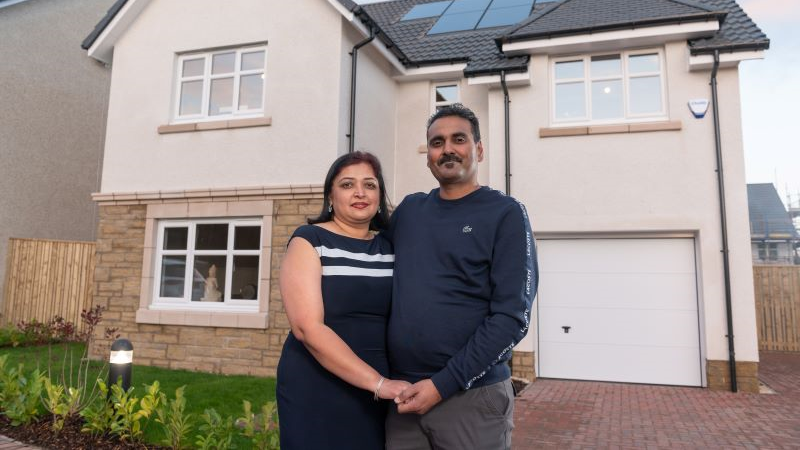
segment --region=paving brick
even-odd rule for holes
[[[756,449],[800,448],[800,353],[761,353],[758,369],[759,380],[777,393],[769,394],[735,393],[697,388],[538,379],[524,391],[515,403],[515,427],[513,435],[513,449],[561,448],[577,449],[616,448],[646,449],[655,448],[726,448]]]

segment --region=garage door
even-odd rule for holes
[[[539,240],[538,247],[541,278],[538,296],[538,372],[540,377],[693,386],[701,386],[701,369],[694,245],[693,239],[583,239]]]

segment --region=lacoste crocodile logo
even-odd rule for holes
[[[462,232],[465,233],[470,233],[472,232],[472,228],[468,225],[466,225],[462,228]]]

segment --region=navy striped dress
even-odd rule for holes
[[[384,449],[384,423],[388,402],[374,402],[371,393],[348,384],[322,367],[303,345],[290,332],[283,349],[278,368],[277,391],[281,444],[282,450],[335,449]],[[386,330],[391,298],[394,257],[391,245],[386,239],[379,235],[370,240],[363,240],[340,235],[317,226],[305,225],[297,229],[291,238],[305,238],[318,252],[322,266],[321,284],[324,309],[324,322],[362,359],[384,376],[389,374],[386,350]]]

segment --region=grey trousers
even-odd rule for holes
[[[511,448],[511,436],[513,425],[514,396],[511,381],[507,380],[493,384],[459,392],[437,405],[424,415],[410,414],[399,414],[395,405],[391,406],[386,422],[386,450],[468,450],[472,449],[489,450],[503,450]]]

